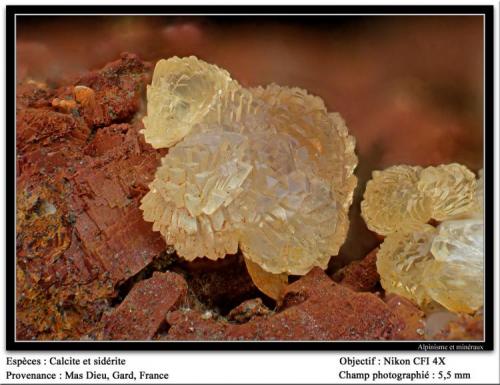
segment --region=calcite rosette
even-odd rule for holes
[[[431,199],[419,190],[418,183],[422,168],[417,166],[394,166],[382,171],[374,171],[372,180],[367,183],[364,198],[361,204],[362,214],[369,229],[381,235],[388,235],[402,228],[413,230],[420,228],[422,224],[431,220],[432,210]]]
[[[147,115],[144,119],[144,137],[156,148],[169,148],[141,205],[145,220],[153,222],[154,230],[160,231],[167,243],[174,246],[179,255],[189,260],[204,256],[214,260],[242,250],[251,274],[261,290],[276,298],[276,287],[265,288],[263,277],[265,273],[279,276],[269,278],[269,282],[283,282],[288,274],[303,275],[316,266],[326,269],[330,257],[337,254],[346,237],[348,226],[348,212],[356,182],[353,172],[358,160],[354,152],[355,142],[339,114],[328,112],[322,100],[301,89],[274,85],[245,89],[229,76],[228,72],[194,57],[174,58],[157,62],[148,94]]]
[[[479,179],[463,165],[449,164],[435,167],[394,166],[382,171],[375,171],[367,186],[361,206],[363,218],[370,229],[385,237],[377,257],[377,267],[383,288],[388,292],[396,293],[412,300],[423,307],[435,301],[453,312],[473,313],[483,306],[484,227],[483,216],[483,175],[481,170]],[[436,228],[429,223],[437,224]]]

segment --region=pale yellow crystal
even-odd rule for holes
[[[185,58],[174,57],[167,60],[163,59],[157,62],[153,75],[152,84],[147,86],[147,116],[142,119],[145,127],[143,131],[146,141],[156,148],[170,147],[187,135],[195,124],[202,121],[212,106],[218,103],[222,95],[232,88],[238,87],[237,83],[232,80],[228,72],[217,67],[199,60],[193,56]]]
[[[266,132],[251,134],[252,148],[259,172],[252,175],[254,181],[240,202],[240,211],[245,217],[246,226],[241,239],[241,247],[245,255],[268,271],[277,274],[283,272],[300,275],[305,274],[314,266],[326,267],[331,256],[336,255],[346,236],[348,225],[347,211],[352,201],[352,194],[357,181],[353,173],[357,160],[354,151],[354,139],[348,135],[346,125],[338,114],[329,114],[321,99],[310,95],[304,90],[271,85],[265,88],[252,89],[256,98],[264,100],[267,113],[262,120],[267,126]]]
[[[315,169],[317,174],[327,180],[332,182],[332,187],[338,199],[346,208],[352,204],[352,196],[357,180],[353,173],[357,163],[357,158],[354,151],[355,147],[355,139],[348,134],[348,128],[339,113],[328,113],[322,98],[308,94],[306,90],[297,88],[279,87],[275,83],[264,88],[260,87],[252,89],[253,94],[264,101],[269,106],[270,124],[274,130],[293,137],[300,144],[299,148],[303,147],[308,150],[309,159],[317,163]]]
[[[377,256],[377,269],[381,277],[381,283],[386,291],[395,293],[410,299],[419,305],[424,306],[431,301],[436,301],[451,311],[471,313],[479,309],[483,304],[483,225],[481,220],[472,220],[448,221],[444,222],[436,229],[426,224],[421,230],[408,233],[392,233],[385,239]]]
[[[273,86],[246,89],[230,78],[227,72],[190,56],[184,59],[174,58],[158,63],[153,78],[153,84],[148,90],[148,116],[144,119],[146,140],[156,147],[171,147],[141,204],[146,220],[154,222],[153,228],[161,232],[168,243],[174,245],[179,254],[190,260],[204,256],[215,259],[234,252],[240,246],[246,258],[272,274],[305,274],[314,266],[326,267],[331,256],[336,255],[346,236],[348,225],[348,212],[356,182],[353,171],[357,163],[353,140],[339,114],[328,112],[322,100],[301,89]]]
[[[228,206],[243,192],[245,183],[253,167],[248,161],[248,141],[246,137],[235,133],[190,135],[170,150],[169,154],[162,159],[162,164],[157,170],[154,181],[150,185],[150,190],[143,199],[141,206],[145,220],[154,222],[153,230],[161,232],[167,243],[175,246],[179,255],[189,260],[203,256],[214,260],[237,252],[239,238],[238,219],[230,216]]]
[[[451,311],[472,313],[483,305],[484,228],[482,216],[483,188],[482,171],[478,182],[468,169],[458,164],[451,164],[421,169],[416,178],[401,178],[404,192],[412,189],[408,186],[413,183],[424,197],[431,202],[430,209],[433,218],[442,220],[437,228],[427,225],[423,218],[417,229],[412,228],[408,229],[408,221],[401,220],[402,216],[399,211],[392,213],[383,207],[377,206],[376,198],[382,197],[381,191],[385,191],[386,197],[384,203],[390,207],[407,207],[409,216],[412,212],[407,194],[399,194],[394,192],[401,188],[392,179],[394,167],[375,174],[378,178],[375,186],[379,188],[365,191],[364,216],[370,229],[389,230],[377,256],[377,269],[381,277],[381,283],[385,290],[404,296],[423,306],[432,301],[436,301]],[[408,170],[410,166],[396,166],[400,176],[402,168]],[[388,222],[393,224],[393,228],[401,230],[391,231]],[[393,202],[401,198],[401,202]]]
[[[472,313],[483,305],[483,277],[484,253],[483,249],[484,227],[481,219],[469,219],[465,220],[447,221],[440,224],[438,228],[439,232],[432,242],[431,251],[435,260],[423,273],[423,284],[431,297],[451,311]]]
[[[454,164],[441,165],[434,167],[427,167],[420,173],[420,177],[417,185],[419,190],[432,200],[432,218],[436,220],[441,221],[458,217],[465,215],[470,212],[475,203],[476,183],[475,175],[463,165],[452,163]]]
[[[422,282],[422,276],[428,265],[434,261],[434,259],[430,251],[433,238],[437,232],[435,228],[429,225],[423,225],[419,230],[411,232],[406,232],[402,231],[393,233],[386,237],[377,254],[377,270],[380,275],[380,280],[383,287],[386,291],[398,294],[409,299],[422,306],[430,302],[431,298]]]
[[[258,289],[265,294],[271,298],[277,300],[281,300],[285,291],[285,289],[288,284],[288,275],[284,273],[278,274],[270,273],[263,269],[257,264],[246,258],[245,259],[246,266],[248,272],[251,277],[253,282]]]
[[[473,313],[483,306],[483,270],[471,268],[470,266],[461,264],[441,262],[436,260],[429,264],[423,274],[422,281],[431,298],[445,307],[449,310],[455,312]]]
[[[433,241],[432,248],[432,252],[435,258],[440,261],[468,265],[474,268],[482,269],[484,252],[483,253],[484,225],[482,219],[465,219],[463,220],[457,220],[445,221],[438,226],[439,232]]]
[[[431,200],[423,194],[417,187],[422,168],[417,166],[394,166],[382,171],[373,171],[373,177],[367,184],[363,200],[361,204],[361,213],[369,229],[381,235],[388,235],[398,230],[409,231],[417,229],[424,223],[430,221],[432,212]]]

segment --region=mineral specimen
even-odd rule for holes
[[[328,113],[322,100],[300,89],[273,85],[248,89],[241,87],[226,71],[193,57],[183,58],[174,57],[157,63],[147,94],[148,100],[144,134],[146,141],[156,148],[169,148],[141,205],[145,221],[154,222],[154,229],[161,232],[168,244],[174,245],[179,255],[189,260],[205,256],[214,260],[236,252],[240,248],[246,258],[259,266],[263,271],[274,274],[305,274],[315,266],[325,269],[331,256],[336,255],[346,236],[348,225],[347,215],[356,181],[353,171],[358,161],[354,153],[354,138],[348,135],[347,127],[338,113]]]
[[[422,170],[418,184],[418,189],[427,197],[432,201],[432,218],[438,221],[446,220],[466,215],[472,211],[475,201],[475,197],[477,186],[475,175],[464,166],[457,164],[450,164],[434,167],[428,167]]]
[[[368,182],[362,205],[362,214],[369,228],[386,237],[377,256],[377,268],[381,278],[381,283],[386,291],[395,293],[410,299],[423,306],[435,301],[452,311],[472,313],[483,305],[484,226],[482,217],[483,205],[483,178],[481,170],[479,181],[465,166],[455,164],[424,168],[407,166],[395,166],[383,171],[374,172],[373,179]],[[436,228],[427,223],[431,218],[440,222]]]
[[[164,248],[164,241],[142,217],[139,202],[153,178],[161,154],[143,141],[138,131],[142,124],[131,122],[139,109],[151,68],[134,54],[123,54],[120,59],[107,64],[103,69],[90,71],[58,88],[41,84],[17,84],[16,120],[16,340],[78,340],[95,328],[104,313],[110,310],[120,285],[146,267]],[[76,108],[68,111],[52,106],[54,98],[75,102]],[[81,91],[94,96],[95,102],[84,106]]]
[[[361,204],[362,214],[370,230],[377,232],[378,234],[385,235],[392,233],[399,228],[416,229],[423,223],[426,223],[431,217],[431,203],[429,198],[418,189],[418,183],[420,174],[422,170],[422,167],[398,166],[394,166],[382,171],[374,171],[372,180],[367,183],[363,201]]]
[[[433,258],[430,252],[431,243],[436,231],[435,228],[429,225],[424,225],[420,230],[409,232],[397,231],[386,238],[383,243],[377,256],[377,269],[380,275],[380,281],[385,290],[413,300],[420,305],[429,302],[429,297],[425,287],[422,285],[422,278],[425,269]]]

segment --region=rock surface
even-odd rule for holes
[[[180,266],[185,273],[188,284],[194,295],[204,304],[210,308],[226,315],[231,309],[247,299],[256,297],[259,293],[258,289],[256,288],[246,270],[245,264],[241,255],[227,256],[225,259],[214,262],[205,258],[196,260],[190,263],[181,263]]]
[[[78,339],[97,324],[104,310],[108,309],[117,285],[142,269],[165,248],[163,242],[142,219],[138,204],[161,156],[142,140],[138,133],[141,126],[135,123],[113,124],[124,120],[131,121],[141,104],[143,90],[151,67],[131,54],[124,54],[120,59],[109,64],[100,71],[93,71],[73,81],[70,85],[54,90],[42,84],[28,84],[19,86],[17,104],[17,326],[17,339]],[[73,99],[73,89],[81,83],[93,89],[99,110],[91,110]],[[72,110],[62,110],[59,103],[52,103],[56,97],[75,106]]]
[[[246,300],[231,311],[228,315],[228,320],[233,321],[239,323],[244,323],[249,321],[257,317],[261,317],[271,315],[272,311],[263,304],[262,299],[258,298]]]
[[[123,302],[108,315],[103,316],[103,333],[101,338],[107,340],[146,340],[151,339],[165,322],[165,316],[167,312],[174,309],[184,298],[187,292],[187,285],[184,279],[180,275],[169,272],[164,273],[154,273],[152,277],[136,284]]]
[[[376,262],[377,253],[379,249],[377,248],[369,253],[366,257],[359,261],[355,261],[340,269],[331,277],[337,282],[350,288],[355,291],[372,291],[377,285],[379,283],[380,277],[377,271]]]
[[[313,269],[310,273],[293,283],[287,288],[282,309],[273,315],[259,317],[241,325],[203,319],[200,313],[192,311],[177,311],[167,314],[167,322],[171,325],[167,338],[187,340],[232,340],[380,340],[394,338],[402,326],[401,320],[394,315],[386,304],[375,295],[370,293],[357,293],[334,282],[321,269]]]
[[[425,329],[425,320],[424,322],[425,315],[423,311],[421,310],[414,304],[406,298],[393,294],[388,294],[384,299],[387,305],[397,317],[403,321],[403,325],[399,330],[398,335],[398,339],[405,340],[420,340],[424,339]]]

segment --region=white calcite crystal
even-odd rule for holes
[[[483,306],[484,234],[483,211],[483,174],[480,170],[478,180],[465,166],[455,164],[424,168],[409,166],[395,166],[383,171],[376,171],[372,180],[368,182],[362,205],[362,214],[369,228],[382,235],[386,236],[377,255],[377,269],[381,278],[381,283],[385,290],[404,296],[424,307],[434,301],[455,312],[473,313]],[[436,227],[426,224],[431,218],[440,222]]]
[[[301,89],[273,85],[248,89],[240,86],[226,71],[193,57],[174,58],[157,62],[152,82],[147,91],[148,101],[143,133],[147,142],[158,148],[169,148],[141,205],[145,220],[154,222],[153,228],[163,235],[167,243],[174,245],[179,255],[188,260],[205,256],[213,260],[242,250],[244,256],[266,272],[274,274],[305,274],[315,266],[326,268],[330,257],[337,254],[346,237],[348,226],[348,212],[356,182],[353,172],[357,162],[354,139],[339,114],[328,112],[322,100]]]

